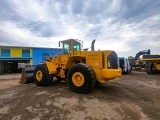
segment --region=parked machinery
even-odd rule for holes
[[[83,42],[79,40],[73,39],[68,39],[59,42],[59,47],[61,43],[63,47],[62,52],[63,53],[59,55],[52,58],[48,56],[48,61],[37,66],[34,71],[34,79],[35,83],[39,86],[45,86],[50,85],[54,76],[58,78],[57,79],[61,80],[62,79],[66,80],[67,83],[71,90],[78,93],[86,93],[92,90],[96,83],[96,81],[99,82],[105,82],[121,76],[122,71],[121,70],[118,66],[118,60],[116,52],[111,50],[107,50],[99,51],[101,50],[95,51],[94,49],[94,45],[95,39],[92,43],[91,51],[86,50],[82,50],[83,46]]]
[[[140,67],[140,68],[145,67],[145,65],[144,61],[140,60],[140,56],[143,55],[149,55],[150,53],[150,49],[146,50],[140,51],[137,53],[136,52],[135,58],[131,60],[130,59],[131,67],[137,68]]]
[[[160,73],[160,55],[143,55],[141,60],[146,62],[146,71],[149,75],[150,74]]]
[[[124,57],[119,57],[119,65],[122,70],[123,75],[124,74],[129,74],[127,73],[131,72],[131,67],[128,59]]]

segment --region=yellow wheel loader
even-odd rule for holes
[[[146,62],[146,72],[149,74],[153,74],[160,73],[160,55],[143,55],[141,59],[141,60]]]
[[[48,60],[44,63],[40,64],[35,68],[33,76],[35,83],[39,86],[46,86],[51,84],[53,79],[53,77],[55,77],[60,80],[61,79],[65,80],[68,85],[72,91],[79,93],[87,93],[91,91],[97,82],[105,82],[121,76],[122,72],[120,68],[118,66],[118,58],[116,52],[111,50],[107,50],[99,51],[101,50],[95,51],[94,49],[94,45],[95,39],[92,43],[91,49],[90,51],[86,49],[83,50],[83,42],[79,40],[75,39],[68,39],[59,42],[59,46],[62,45],[62,54],[56,56],[52,58],[47,56]]]

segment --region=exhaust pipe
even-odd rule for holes
[[[94,39],[91,44],[91,51],[95,51],[94,50],[95,39]]]

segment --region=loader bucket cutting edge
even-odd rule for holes
[[[22,75],[21,73],[20,83],[23,84],[30,83],[34,81],[33,76],[34,71],[35,67],[25,67],[27,68],[22,68]]]

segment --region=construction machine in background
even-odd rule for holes
[[[129,74],[127,73],[131,72],[131,68],[128,58],[122,57],[118,57],[119,61],[119,65],[122,70],[123,75],[124,74]]]
[[[140,56],[143,55],[150,55],[150,49],[147,50],[139,51],[140,52],[136,53],[135,58],[130,60],[132,70],[133,68],[137,69],[141,69],[145,67],[145,62],[140,59]]]
[[[88,49],[83,50],[83,43],[81,40],[73,39],[68,39],[59,42],[59,46],[62,45],[62,54],[52,57],[48,57],[48,60],[45,62],[36,66],[33,76],[35,82],[37,86],[47,86],[51,84],[53,79],[53,77],[55,77],[59,80],[65,80],[70,89],[75,92],[80,93],[87,93],[92,90],[96,83],[96,81],[101,83],[106,81],[115,79],[116,78],[121,76],[122,72],[120,68],[118,66],[118,58],[116,52],[112,50],[107,50],[99,51],[101,50],[96,51],[94,50],[94,46],[95,40],[92,41],[92,44],[90,52]]]
[[[145,62],[146,62],[146,72],[149,74],[153,74],[160,73],[160,55],[142,55],[142,56],[141,60]]]

